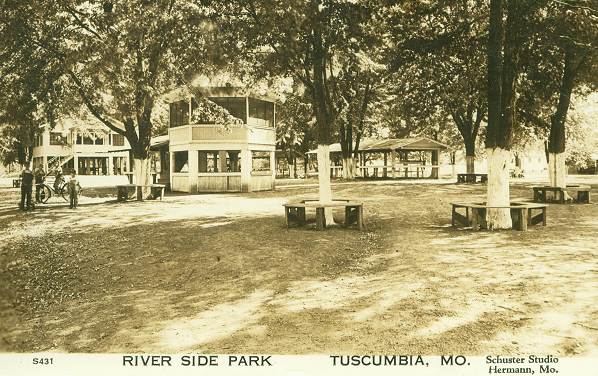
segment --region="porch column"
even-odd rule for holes
[[[241,192],[251,192],[251,178],[252,162],[252,158],[251,151],[245,146],[241,151]]]
[[[198,150],[188,150],[188,167],[189,171],[188,171],[189,193],[198,193],[198,179],[199,169]]]
[[[169,188],[171,192],[173,189],[173,183],[174,163],[174,152],[169,152]]]
[[[275,188],[276,168],[276,164],[275,151],[271,151],[270,156],[271,173],[272,181],[271,188],[273,189]]]
[[[112,176],[110,175],[114,175],[113,157],[112,156],[108,156],[108,162],[107,166],[108,172],[107,170],[107,175]]]
[[[73,161],[73,170],[77,173],[75,174],[79,174],[78,165],[78,158],[77,154],[74,154]]]

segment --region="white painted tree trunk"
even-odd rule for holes
[[[137,200],[141,201],[149,197],[151,193],[151,188],[148,186],[152,185],[150,173],[150,159],[148,158],[142,159],[134,158],[134,162],[133,173],[134,178],[133,182],[134,184],[142,186],[142,188],[137,190]]]
[[[501,148],[487,148],[488,168],[487,199],[487,206],[510,206],[509,172],[510,152]],[[486,215],[486,222],[488,229],[492,230],[512,228],[512,221],[509,208],[501,209],[495,208],[493,209],[488,209]]]
[[[330,164],[329,145],[319,143],[317,153],[318,171],[319,193],[320,202],[327,203],[332,202],[332,194],[330,176]],[[326,225],[334,224],[332,213],[332,208],[325,208]]]
[[[356,162],[355,164],[355,160],[352,156],[347,158],[343,158],[343,171],[342,175],[343,179],[354,179],[356,175],[355,170]]]
[[[549,153],[548,167],[550,186],[555,187],[560,187],[564,189],[566,188],[566,167],[565,160],[566,158],[565,153]],[[548,199],[555,199],[555,193],[551,192],[546,192]],[[566,192],[564,194],[565,196],[564,198],[566,202],[571,199],[571,196]]]
[[[549,172],[550,186],[557,187],[566,188],[566,176],[565,153],[549,153],[549,162],[548,160],[549,169],[548,167]]]

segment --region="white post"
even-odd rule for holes
[[[189,193],[198,193],[198,177],[199,171],[198,150],[188,150],[188,169]]]
[[[114,157],[110,156],[108,156],[108,163],[107,170],[108,168],[107,175],[110,175],[108,176],[114,175],[114,166],[113,161]]]
[[[240,153],[241,157],[241,192],[251,192],[251,182],[252,160],[252,155],[250,150],[246,147],[242,148]]]
[[[173,191],[173,183],[174,163],[174,152],[169,150],[169,178],[170,190]]]
[[[270,155],[270,159],[271,173],[272,183],[271,185],[272,189],[275,189],[276,168],[277,167],[276,164],[275,151],[272,151]]]

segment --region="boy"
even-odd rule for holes
[[[32,196],[32,190],[34,178],[33,172],[27,166],[21,175],[21,192],[20,209],[24,211],[33,209]]]
[[[76,178],[76,174],[74,170],[73,169],[70,179],[68,183],[68,189],[70,201],[70,208],[72,209],[77,207],[78,203],[78,192],[80,189],[80,185]]]

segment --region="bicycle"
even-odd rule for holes
[[[57,196],[59,195],[67,202],[69,201],[68,182],[62,182],[56,191],[53,186],[50,186],[44,183],[41,184],[41,188],[39,190],[39,201],[42,203],[46,203],[53,195]],[[78,192],[79,196],[83,190],[79,187]]]

